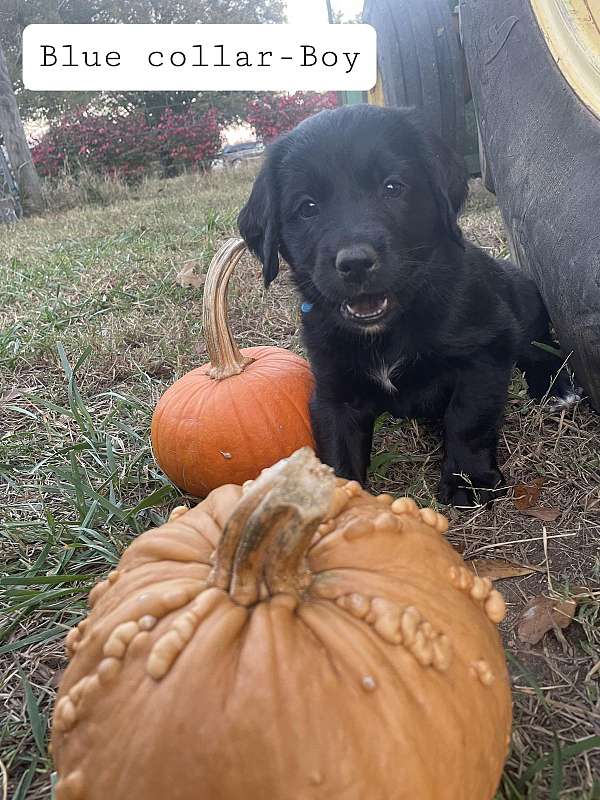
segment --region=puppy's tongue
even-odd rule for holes
[[[377,294],[371,295],[363,294],[345,302],[345,306],[348,312],[352,315],[359,318],[365,318],[376,317],[385,312],[388,304],[388,300],[386,294]]]

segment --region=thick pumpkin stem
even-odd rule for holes
[[[286,592],[299,597],[306,582],[307,576],[304,558],[318,526],[331,511],[336,484],[334,472],[318,460],[310,448],[304,447],[264,472],[251,484],[230,517],[217,550],[215,566],[209,581],[213,585],[228,591],[233,600],[245,606],[255,604],[261,596],[261,586],[265,586],[269,594]]]
[[[211,367],[208,375],[218,381],[240,373],[254,360],[242,355],[233,338],[227,319],[227,290],[231,275],[246,248],[242,239],[230,238],[216,253],[209,266],[204,288],[203,307],[203,326]]]

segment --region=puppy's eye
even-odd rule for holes
[[[310,198],[306,198],[301,204],[298,209],[298,213],[301,217],[306,219],[314,217],[318,215],[319,211],[317,204]]]
[[[394,198],[399,197],[402,193],[404,189],[404,185],[398,181],[394,180],[387,180],[384,185],[384,197],[389,198]]]

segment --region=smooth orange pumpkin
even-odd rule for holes
[[[505,612],[503,599],[487,580],[474,577],[443,537],[447,520],[431,509],[420,510],[409,498],[372,497],[355,483],[338,479],[305,448],[266,472],[247,487],[222,486],[192,510],[176,509],[168,523],[139,537],[123,555],[119,567],[90,593],[91,614],[66,638],[72,661],[64,675],[54,713],[52,748],[58,773],[57,800],[386,800],[492,800],[507,752],[511,721],[511,701],[503,650],[495,625]]]
[[[227,322],[227,286],[232,272],[245,250],[243,240],[229,239],[215,256],[209,268],[204,288],[203,323],[210,362],[182,377],[164,393],[154,412],[151,429],[153,451],[159,465],[174,483],[194,496],[203,497],[212,489],[228,483],[240,484],[255,477],[265,468],[305,445],[314,446],[308,407],[314,383],[308,362],[292,352],[277,347],[252,347],[239,350],[234,341]]]

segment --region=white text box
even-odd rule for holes
[[[376,81],[376,33],[372,26],[361,24],[303,26],[291,25],[114,24],[60,25],[34,24],[25,28],[23,35],[23,77],[25,86],[31,90],[43,91],[152,90],[230,91],[241,90],[271,91],[326,90],[365,91],[371,89]]]

